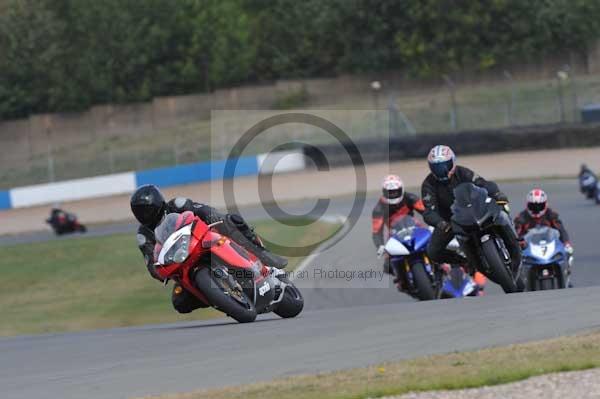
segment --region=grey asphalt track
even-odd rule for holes
[[[363,288],[377,281],[315,278],[315,270],[339,271],[380,270],[380,261],[376,259],[370,237],[370,208],[376,199],[372,197],[354,229],[338,244],[313,258],[305,269],[307,276],[296,277],[306,299],[306,311],[297,319],[283,320],[263,315],[256,324],[240,325],[224,320],[76,333],[0,339],[0,390],[2,398],[125,398],[154,394],[180,392],[267,380],[277,377],[364,366],[383,361],[528,341],[600,328],[600,272],[596,270],[600,251],[596,231],[600,225],[600,208],[585,200],[571,181],[544,181],[541,186],[548,191],[552,205],[560,212],[571,234],[576,250],[574,281],[577,288],[558,291],[504,295],[490,285],[487,297],[417,303],[383,284],[380,288]],[[500,185],[512,200],[515,212],[531,183],[513,183]],[[350,206],[352,199],[342,198],[333,203],[334,213],[344,213]],[[248,210],[247,219],[261,218],[261,210]],[[291,205],[287,209],[296,211],[312,204]]]

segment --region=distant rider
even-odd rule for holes
[[[596,189],[596,185],[598,179],[595,173],[584,163],[581,163],[580,171],[578,175],[580,187],[580,191],[585,194],[590,198],[592,197]]]
[[[403,183],[399,176],[395,175],[387,175],[382,182],[382,194],[372,212],[372,238],[379,257],[383,256],[385,252],[384,245],[390,230],[394,223],[401,218],[407,215],[414,216],[414,210],[422,214],[425,210],[424,204],[418,196],[411,193],[405,192]],[[384,271],[389,274],[391,269],[387,257],[384,266]]]
[[[145,185],[140,187],[133,193],[130,203],[133,214],[140,223],[137,233],[138,245],[144,257],[148,271],[153,278],[162,281],[162,279],[155,269],[154,249],[156,242],[154,230],[168,213],[182,213],[186,211],[191,211],[198,217],[208,224],[221,221],[224,222],[215,228],[222,234],[226,235],[253,253],[266,265],[278,268],[284,268],[287,264],[287,260],[271,253],[266,250],[252,228],[245,221],[241,216],[233,214],[222,215],[216,209],[204,204],[194,202],[186,198],[176,198],[166,202],[160,190],[155,185]],[[198,308],[206,306],[194,296],[183,289],[180,285],[176,284],[173,290],[172,301],[174,308],[180,313],[188,313]]]
[[[431,260],[437,263],[464,264],[465,260],[462,256],[446,248],[454,236],[451,224],[451,206],[454,201],[454,190],[460,183],[472,183],[487,190],[490,197],[494,199],[505,211],[500,214],[508,218],[509,209],[507,196],[500,191],[496,183],[486,180],[466,167],[456,165],[456,158],[452,149],[444,145],[438,145],[432,148],[428,156],[428,164],[431,173],[427,176],[422,185],[422,198],[426,209],[423,216],[426,223],[435,228],[428,246],[427,251]],[[520,250],[515,232],[512,228],[504,230],[505,240],[512,258],[514,271],[516,272],[521,262]],[[463,241],[461,247],[467,258],[470,269],[479,266],[479,261],[472,243]]]
[[[548,196],[542,189],[536,188],[528,192],[527,199],[526,209],[521,212],[515,219],[515,227],[520,240],[526,235],[528,231],[538,226],[545,226],[553,228],[559,231],[560,235],[560,240],[565,244],[565,249],[569,255],[573,255],[574,249],[570,241],[569,236],[557,212],[547,206]]]

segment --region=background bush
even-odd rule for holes
[[[207,91],[248,82],[257,82],[283,78],[321,77],[347,73],[400,69],[413,76],[428,77],[466,68],[484,69],[516,60],[533,60],[545,54],[564,49],[584,53],[590,43],[600,35],[600,1],[590,0],[230,0],[0,0],[0,119],[24,117],[33,113],[83,110],[95,104],[147,101],[156,96],[175,95]]]

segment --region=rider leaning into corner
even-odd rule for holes
[[[223,222],[215,227],[219,233],[227,236],[253,253],[265,264],[272,267],[283,268],[287,265],[287,260],[269,252],[265,249],[252,227],[248,225],[241,216],[233,214],[222,215],[216,209],[204,204],[194,202],[186,198],[176,198],[166,202],[163,196],[157,187],[153,185],[145,185],[140,187],[133,193],[130,203],[132,212],[140,224],[137,234],[138,245],[144,257],[148,271],[153,278],[163,281],[155,270],[154,249],[156,242],[154,230],[167,214],[191,211],[198,217],[208,224]],[[188,313],[198,308],[207,306],[190,293],[184,290],[181,286],[176,284],[173,289],[172,302],[175,310],[181,313]]]
[[[503,230],[502,235],[512,258],[513,273],[517,274],[521,263],[521,253],[518,243],[516,233],[512,227],[509,215],[508,199],[506,195],[502,193],[496,183],[486,180],[466,167],[456,165],[456,158],[452,149],[444,145],[439,145],[432,148],[428,156],[428,162],[431,173],[427,176],[422,185],[422,197],[426,208],[423,215],[425,222],[434,227],[433,233],[427,249],[429,258],[436,263],[467,264],[471,273],[476,271],[472,269],[480,264],[473,242],[461,242],[461,248],[467,257],[466,261],[461,255],[446,248],[454,236],[451,221],[451,206],[454,201],[454,190],[460,183],[471,183],[487,190],[489,196],[495,200],[505,211],[500,213],[501,217],[507,218],[506,226],[511,226]]]
[[[418,196],[409,192],[405,192],[403,183],[399,176],[395,175],[387,175],[382,182],[382,195],[373,210],[372,215],[372,236],[373,242],[376,248],[378,257],[381,257],[385,255],[384,245],[392,225],[398,220],[407,215],[414,216],[415,211],[422,214],[425,210],[424,204]],[[391,274],[389,260],[386,256],[384,264],[384,272]]]

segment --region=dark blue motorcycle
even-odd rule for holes
[[[415,298],[421,300],[432,300],[437,298],[437,279],[432,265],[426,254],[426,248],[432,233],[428,227],[417,225],[414,218],[407,215],[393,223],[389,238],[385,246],[385,250],[389,257],[391,271],[393,272],[403,290]]]
[[[461,298],[469,296],[479,296],[483,294],[483,286],[478,284],[469,274],[465,272],[463,268],[458,265],[447,265],[448,269],[444,275],[440,294],[441,298]]]

